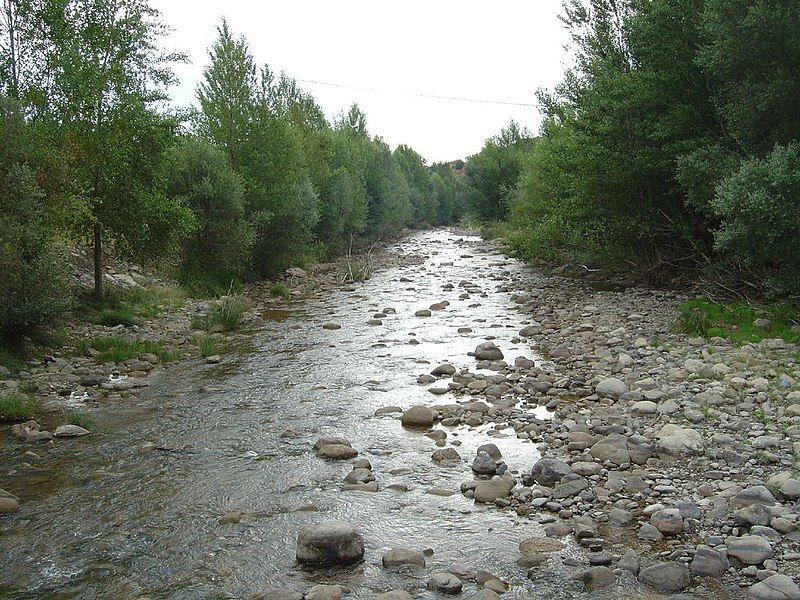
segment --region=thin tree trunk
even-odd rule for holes
[[[95,223],[94,228],[94,243],[93,247],[94,269],[94,294],[97,299],[103,299],[103,275],[102,252],[101,228],[99,223]]]

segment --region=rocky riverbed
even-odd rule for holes
[[[34,385],[48,407],[81,406],[96,423],[90,434],[54,429],[46,421],[3,428],[0,516],[0,596],[11,598],[348,598],[431,598],[458,594],[467,598],[683,597],[799,599],[800,479],[793,464],[800,447],[799,349],[776,339],[738,348],[720,339],[692,339],[671,330],[679,295],[644,289],[602,290],[572,279],[545,275],[502,255],[496,246],[457,231],[417,232],[375,255],[375,276],[363,283],[342,283],[341,269],[330,266],[286,273],[292,301],[272,300],[263,286],[249,290],[253,303],[241,332],[216,335],[225,349],[217,361],[202,360],[192,344],[191,321],[208,306],[194,302],[123,334],[161,340],[171,349],[182,349],[183,359],[167,366],[151,355],[121,364],[99,364],[91,357],[51,356],[3,386]]]

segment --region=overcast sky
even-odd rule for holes
[[[418,95],[433,95],[536,105],[535,90],[540,87],[552,88],[560,79],[568,59],[564,46],[568,38],[558,19],[562,0],[400,0],[284,0],[279,2],[247,0],[153,0],[168,25],[175,29],[169,41],[171,49],[187,52],[191,63],[175,68],[181,84],[171,92],[177,105],[191,104],[220,21],[225,15],[235,33],[245,35],[256,61],[300,80],[337,84],[350,87],[333,87],[309,83],[300,84],[314,95],[329,117],[357,102],[366,114],[370,133],[381,135],[393,147],[401,143],[409,144],[430,161],[461,159],[480,150],[486,138],[495,134],[512,118],[536,132],[541,118],[536,106],[514,106],[422,98]]]

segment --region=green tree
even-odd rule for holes
[[[183,242],[184,275],[189,278],[210,275],[217,278],[241,278],[250,258],[253,234],[244,214],[244,188],[240,178],[234,171],[225,153],[198,138],[190,137],[173,150],[165,168],[168,183],[167,190],[170,196],[177,198],[192,209],[196,223],[195,229]]]

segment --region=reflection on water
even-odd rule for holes
[[[320,581],[351,586],[353,599],[369,598],[391,587],[413,589],[418,599],[435,596],[416,587],[433,571],[455,563],[493,572],[516,587],[506,598],[568,598],[583,594],[555,559],[543,567],[533,583],[515,563],[520,539],[543,532],[535,521],[473,503],[459,493],[445,498],[424,493],[433,486],[459,491],[459,483],[472,477],[469,464],[479,444],[495,442],[512,472],[528,470],[539,455],[533,443],[519,440],[511,428],[445,428],[465,462],[451,467],[435,466],[429,458],[436,444],[422,433],[402,430],[396,415],[373,416],[376,409],[390,405],[455,403],[453,395],[432,396],[415,378],[445,361],[474,370],[475,360],[466,353],[490,335],[511,361],[531,352],[516,336],[525,318],[511,298],[510,282],[534,277],[516,263],[484,248],[477,238],[463,238],[449,231],[419,232],[398,245],[401,252],[426,256],[421,264],[390,269],[353,288],[322,293],[285,311],[265,311],[250,352],[215,367],[189,362],[171,367],[139,399],[104,408],[95,415],[96,433],[43,452],[42,472],[33,474],[22,466],[22,452],[4,430],[0,439],[6,459],[0,485],[26,500],[19,514],[0,521],[0,596],[8,598],[245,598],[263,586],[283,585],[303,590]],[[359,524],[367,545],[365,562],[342,570],[307,570],[294,563],[294,548],[298,528],[324,518],[338,518]],[[319,460],[310,450],[317,436],[344,434],[372,465],[381,489],[377,493],[341,491],[348,464]],[[428,568],[417,573],[388,572],[379,565],[383,551],[393,545],[434,550]],[[427,318],[414,317],[415,311],[446,299],[450,305]],[[386,308],[394,308],[378,325],[367,322]],[[547,418],[546,408],[530,409],[530,417]],[[137,449],[148,441],[157,447],[146,454]],[[323,329],[322,323],[340,323],[341,330]],[[239,516],[222,525],[219,517],[235,513]],[[409,491],[388,488],[402,483]]]

